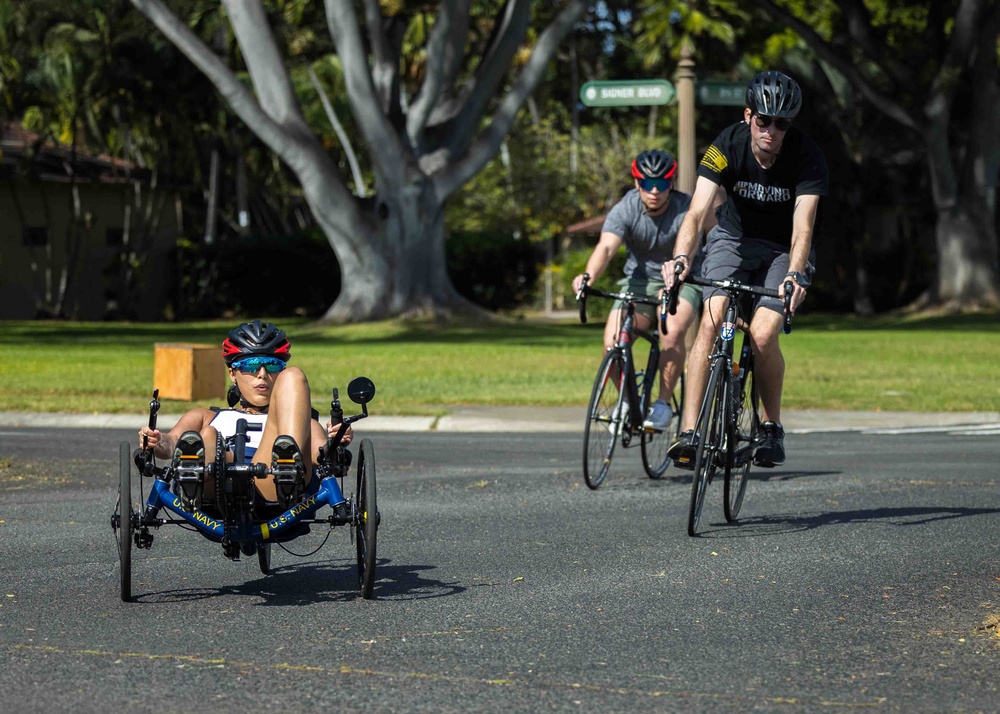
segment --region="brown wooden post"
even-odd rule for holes
[[[690,194],[695,190],[697,163],[695,143],[695,67],[693,47],[686,42],[681,51],[680,58],[675,76],[678,101],[678,152],[679,174],[676,185],[680,191]]]

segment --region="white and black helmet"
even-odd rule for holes
[[[802,95],[799,85],[792,79],[783,73],[771,70],[758,73],[748,85],[746,91],[746,105],[756,114],[766,116],[792,119],[798,114],[802,104]]]

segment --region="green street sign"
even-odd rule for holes
[[[663,105],[670,103],[676,93],[674,86],[668,80],[611,80],[586,82],[580,89],[580,99],[587,106],[593,107],[616,106],[640,106]]]
[[[746,100],[745,94],[747,82],[702,81],[697,84],[696,93],[698,103],[705,105],[734,106],[745,106]]]

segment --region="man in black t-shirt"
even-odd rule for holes
[[[802,104],[799,84],[779,71],[760,72],[747,87],[743,121],[726,128],[714,141],[702,159],[691,205],[679,232],[674,257],[663,265],[662,274],[667,287],[673,284],[675,263],[683,264],[682,280],[688,273],[700,229],[721,192],[726,200],[716,211],[718,225],[709,232],[702,275],[711,279],[733,279],[777,289],[783,298],[785,277],[793,282],[792,313],[803,300],[814,269],[812,243],[813,229],[820,198],[828,193],[828,169],[822,152],[813,140],[791,124]],[[785,363],[777,340],[782,324],[782,297],[757,299],[749,329],[755,353],[755,370],[762,408],[761,440],[755,454],[755,464],[769,468],[785,462],[780,409]],[[693,431],[708,377],[708,358],[726,306],[726,293],[705,288],[706,307],[688,366],[681,435],[668,452],[679,466],[693,467],[696,436]]]

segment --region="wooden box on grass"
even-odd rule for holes
[[[214,398],[224,398],[226,390],[225,366],[218,346],[199,344],[175,343],[157,343],[154,347],[154,388],[159,389],[159,397],[189,401]]]

